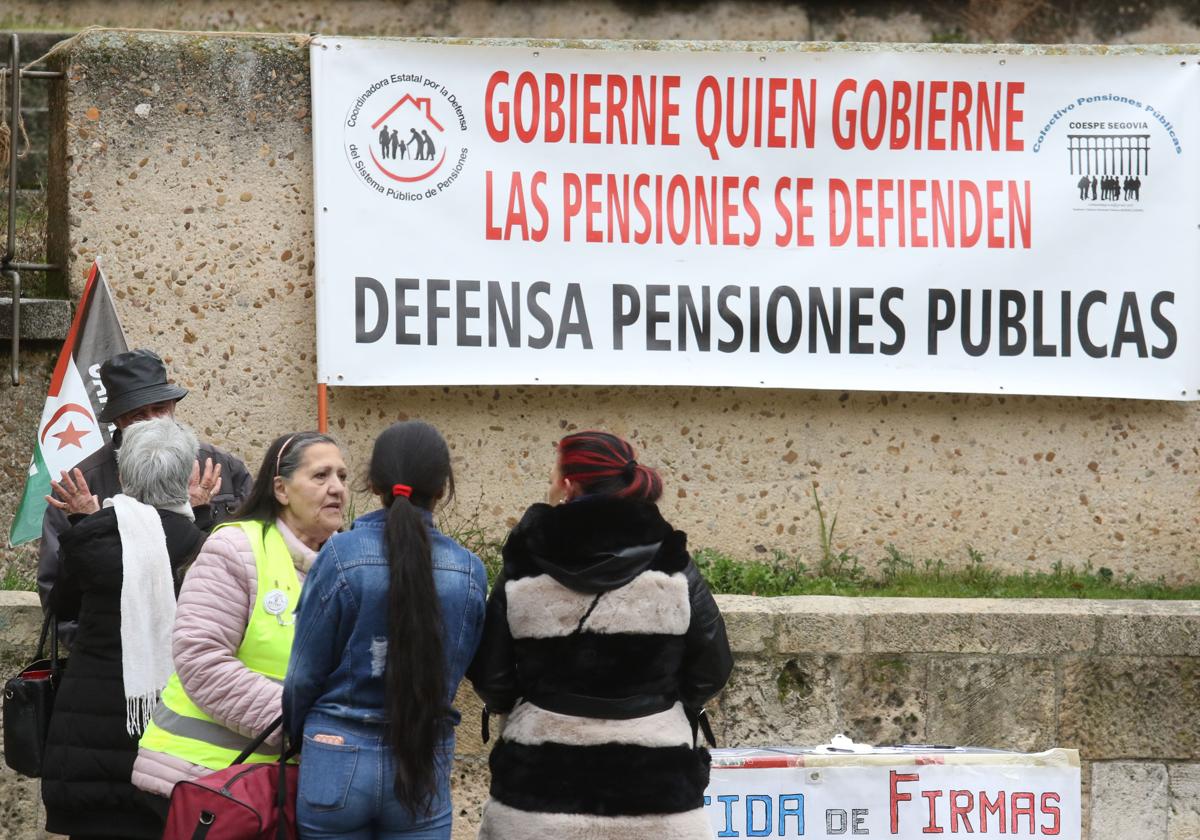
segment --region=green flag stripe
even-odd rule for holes
[[[26,483],[25,490],[10,531],[9,545],[16,546],[40,538],[43,515],[47,505],[44,496],[50,493],[50,475],[42,457],[40,445],[34,450],[33,471]]]

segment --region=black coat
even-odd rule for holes
[[[80,622],[53,711],[43,767],[42,796],[47,812],[47,830],[52,833],[158,838],[163,828],[152,797],[132,787],[130,779],[139,741],[126,732],[126,703],[122,677],[120,596],[123,578],[122,550],[114,508],[107,508],[87,517],[71,517],[76,523],[61,536],[64,571],[50,594],[49,604],[60,619]],[[182,514],[159,510],[173,573],[195,557],[206,535]]]
[[[711,836],[700,806],[708,779],[708,753],[694,746],[684,713],[697,710],[724,686],[733,664],[722,618],[710,592],[687,552],[685,534],[670,527],[653,504],[597,495],[558,506],[533,505],[510,535],[504,549],[504,568],[489,597],[482,643],[467,675],[491,711],[513,712],[490,757],[492,803],[484,810],[485,836],[495,838],[534,836],[603,838],[602,824],[587,818],[660,816],[663,821],[644,826],[656,836]],[[595,733],[611,731],[604,721],[618,721],[623,735],[615,741]],[[568,825],[555,822],[565,813],[579,817]]]
[[[732,669],[732,658],[721,616],[706,583],[687,552],[685,533],[673,529],[662,517],[655,505],[613,498],[591,497],[565,505],[532,505],[510,535],[503,549],[504,566],[490,593],[482,642],[467,675],[492,712],[507,712],[519,697],[554,698],[566,706],[563,713],[624,718],[660,711],[677,700],[690,709],[698,709],[722,689]],[[582,632],[560,638],[534,638],[514,641],[509,622],[506,583],[546,574],[572,591],[593,595],[623,587],[644,571],[683,574],[687,580],[690,618],[685,635]],[[587,705],[601,698],[608,698],[609,714]]]

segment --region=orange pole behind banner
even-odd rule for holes
[[[327,433],[328,429],[328,419],[327,386],[325,383],[318,383],[317,388],[317,417],[318,431],[322,433]]]

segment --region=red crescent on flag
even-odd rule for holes
[[[70,412],[75,412],[80,413],[94,423],[96,422],[91,413],[85,407],[72,403],[68,403],[61,405],[42,430],[39,441],[43,444],[49,431],[62,416]]]

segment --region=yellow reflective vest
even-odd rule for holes
[[[300,595],[300,587],[292,557],[278,529],[256,521],[244,521],[218,526],[241,528],[248,538],[255,558],[257,593],[243,640],[236,653],[237,658],[250,670],[278,683],[284,680],[294,635],[294,611]],[[215,770],[227,768],[248,745],[251,740],[216,722],[190,699],[176,673],[170,677],[150,721],[139,742],[140,747],[160,752]],[[279,751],[264,745],[247,759],[251,762],[267,762],[279,759]]]

